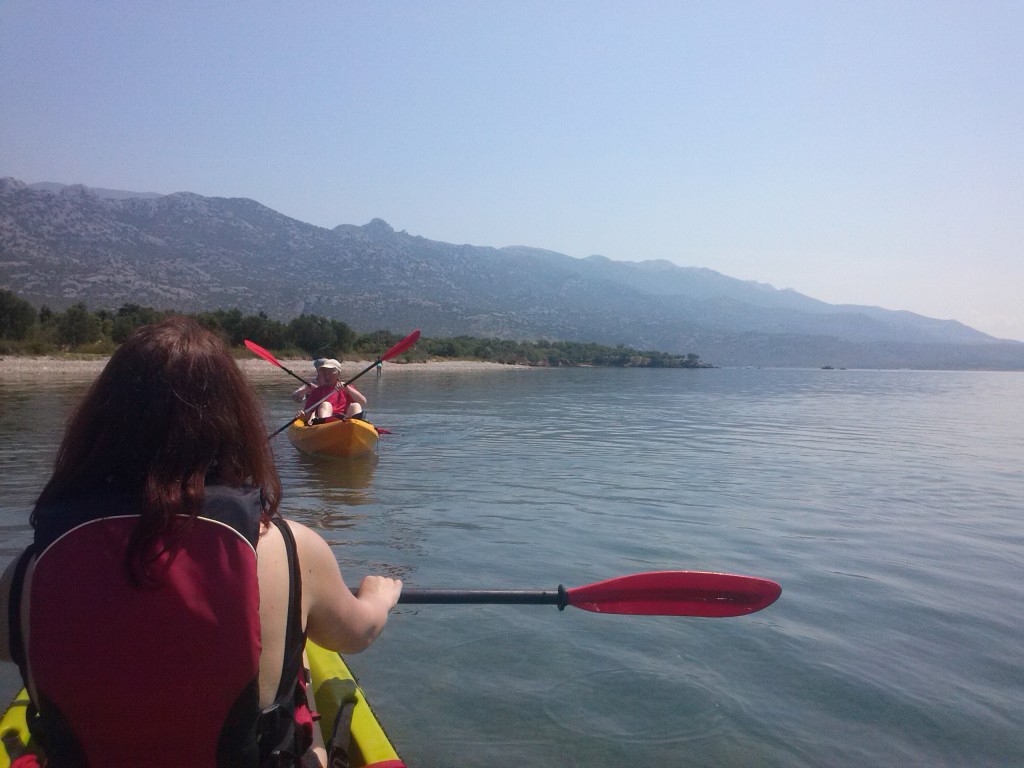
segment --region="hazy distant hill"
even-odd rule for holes
[[[294,220],[248,199],[209,198],[189,193],[155,196],[58,185],[27,185],[10,178],[0,180],[0,284],[39,304],[62,307],[82,300],[93,309],[131,302],[188,311],[232,306],[285,319],[306,311],[344,320],[358,330],[422,328],[427,336],[459,335],[582,340],[694,354],[715,365],[982,368],[1024,368],[1024,344],[998,340],[959,323],[871,307],[830,305],[792,291],[730,278],[707,269],[679,267],[665,261],[619,262],[596,256],[583,259],[529,247],[496,248],[442,243],[396,231],[378,218],[364,226],[342,225],[330,230]]]
[[[104,199],[147,198],[163,197],[161,193],[143,193],[120,190],[115,190],[93,187],[88,187],[89,191]],[[33,189],[57,193],[71,185],[49,182],[41,182],[28,185]]]

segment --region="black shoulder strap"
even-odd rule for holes
[[[284,540],[288,563],[290,585],[287,623],[286,627],[284,661],[277,697],[279,699],[293,690],[302,666],[302,656],[305,644],[305,633],[302,624],[302,596],[300,567],[294,535],[286,521],[276,516],[271,519],[280,531]]]
[[[19,557],[13,574],[8,603],[8,624],[9,646],[12,660],[19,666],[23,679],[27,683],[24,643],[21,622],[21,613],[22,597],[25,575],[29,561],[35,553],[35,546],[30,544]]]

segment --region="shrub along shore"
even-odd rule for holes
[[[11,291],[0,289],[0,356],[17,356],[108,355],[138,327],[180,313],[127,303],[115,311],[103,309],[92,312],[81,302],[61,311],[35,307]],[[529,341],[461,336],[441,338],[421,337],[417,344],[395,360],[408,363],[442,360],[552,367],[579,366],[616,367],[707,368],[696,354],[679,355],[583,342],[538,340]],[[265,314],[245,315],[239,309],[219,310],[190,314],[202,325],[220,334],[240,358],[249,356],[242,343],[248,338],[273,352],[278,357],[307,361],[320,357],[364,359],[370,361],[406,336],[385,329],[359,335],[343,322],[305,313],[287,323],[269,318]]]

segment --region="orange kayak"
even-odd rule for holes
[[[373,452],[376,447],[379,433],[372,423],[357,419],[347,419],[343,421],[333,421],[307,426],[297,419],[288,427],[287,435],[291,443],[299,450],[309,454],[349,458]]]

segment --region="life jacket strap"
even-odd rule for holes
[[[27,685],[24,643],[21,628],[21,610],[23,586],[28,564],[35,551],[35,544],[30,544],[19,557],[13,575],[10,590],[8,609],[9,647],[12,659],[18,666]]]

